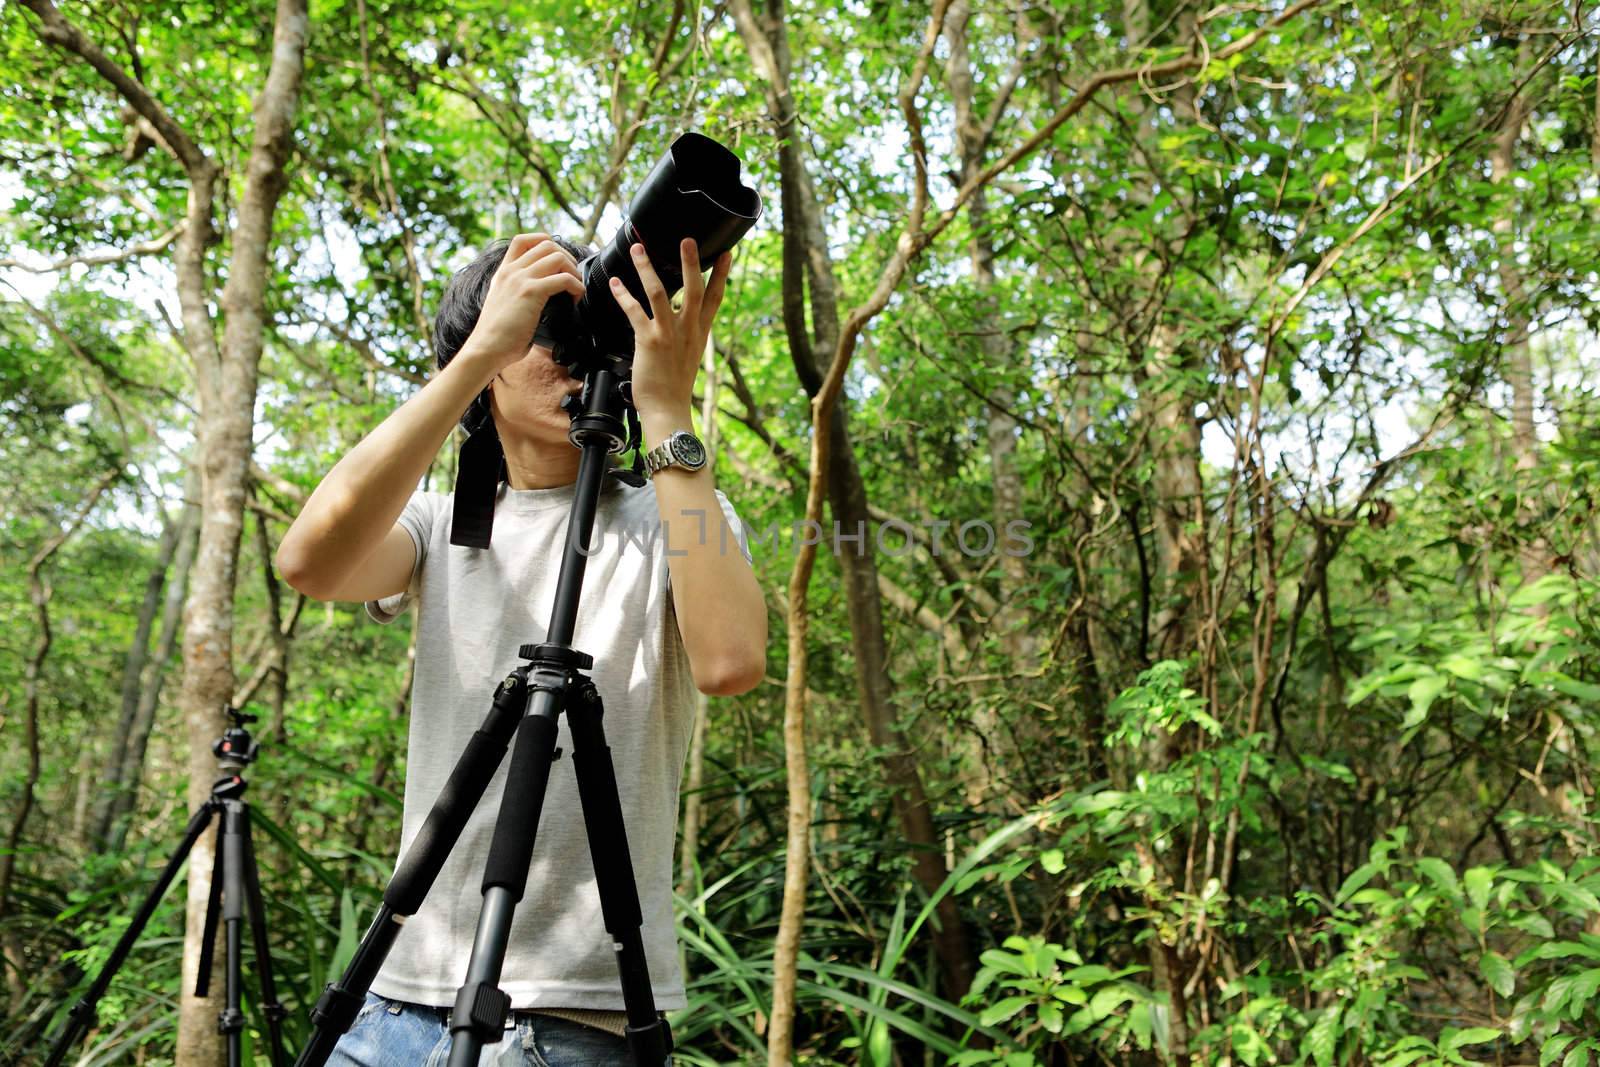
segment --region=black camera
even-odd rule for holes
[[[686,133],[674,141],[632,198],[623,223],[611,241],[577,265],[586,291],[580,300],[563,293],[548,300],[533,341],[553,350],[555,360],[568,368],[574,377],[582,377],[591,369],[605,365],[624,378],[631,367],[634,340],[632,329],[608,285],[616,276],[648,312],[650,304],[629,251],[634,243],[642,244],[669,297],[683,287],[680,244],[687,237],[696,240],[702,271],[738,242],[761,216],[760,194],[741,183],[739,158],[717,141],[697,133]]]

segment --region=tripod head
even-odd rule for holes
[[[258,716],[246,713],[230,706],[225,706],[225,713],[232,721],[232,725],[226,729],[222,736],[213,743],[212,750],[223,770],[229,772],[237,772],[257,759],[259,746],[247,729],[247,724],[258,721]]]
[[[580,449],[592,441],[604,443],[611,454],[636,446],[639,442],[639,427],[637,415],[632,402],[632,383],[608,366],[589,367],[584,374],[582,392],[565,397],[560,406],[570,417],[569,441]]]

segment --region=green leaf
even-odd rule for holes
[[[1430,1047],[1412,1048],[1392,1057],[1381,1060],[1382,1067],[1403,1067],[1424,1057],[1436,1054],[1435,1050]]]
[[[1059,874],[1065,869],[1065,855],[1061,848],[1045,850],[1040,856],[1040,863],[1047,873],[1054,875]]]
[[[1404,718],[1402,726],[1408,729],[1422,723],[1426,718],[1428,711],[1432,704],[1448,685],[1448,680],[1444,675],[1430,674],[1417,678],[1408,688],[1408,693],[1413,705]]]
[[[1133,1033],[1138,1047],[1147,1050],[1151,1047],[1152,1041],[1153,1024],[1149,1003],[1141,1002],[1133,1007],[1128,1014],[1127,1021],[1128,1027]]]
[[[1041,976],[1049,974],[1054,969],[1059,951],[1058,946],[1040,941],[1031,947],[1032,973]]]
[[[1479,962],[1480,972],[1492,989],[1502,997],[1508,997],[1513,994],[1516,982],[1516,974],[1510,963],[1496,952],[1490,951],[1483,954]]]
[[[1361,888],[1379,872],[1379,866],[1370,862],[1360,866],[1347,877],[1336,894],[1335,901],[1344,902],[1351,895]]]
[[[1467,657],[1458,653],[1447,657],[1439,664],[1441,668],[1459,678],[1475,681],[1481,679],[1484,674],[1483,664],[1479,660]]]
[[[873,1022],[870,1029],[867,1045],[870,1062],[877,1067],[890,1067],[894,1062],[893,1045],[890,1029],[886,1022],[880,1019]]]
[[[1577,1040],[1577,1035],[1566,1035],[1556,1034],[1545,1040],[1541,1048],[1539,1063],[1539,1067],[1548,1067],[1565,1050],[1568,1045]]]
[[[1306,1035],[1304,1045],[1318,1067],[1331,1067],[1338,1036],[1337,1026],[1343,1009],[1341,1005],[1333,1005],[1323,1011]]]
[[[1110,1015],[1122,1004],[1136,999],[1136,991],[1125,983],[1104,987],[1094,993],[1089,1006],[1096,1018],[1104,1018]]]
[[[1105,982],[1117,977],[1117,973],[1102,965],[1092,964],[1071,968],[1064,972],[1061,977],[1063,981],[1085,985]]]
[[[994,1025],[1012,1018],[1030,1004],[1030,999],[1026,997],[1014,996],[1005,998],[986,1009],[980,1016],[980,1022],[986,1026]]]
[[[1561,692],[1576,699],[1592,703],[1600,703],[1600,686],[1580,681],[1556,672],[1550,681],[1551,686]]]
[[[1016,976],[1026,976],[1028,972],[1025,960],[1014,954],[1000,949],[990,949],[983,952],[980,956],[980,962],[991,969]]]
[[[1547,960],[1577,957],[1600,960],[1600,949],[1582,943],[1569,941],[1551,941],[1533,947],[1519,956],[1517,960],[1518,967],[1535,960]]]
[[[1502,1032],[1499,1028],[1485,1027],[1471,1027],[1456,1032],[1442,1039],[1440,1043],[1441,1050],[1448,1051],[1453,1051],[1465,1045],[1478,1044],[1498,1039]]]
[[[1569,1005],[1569,1019],[1578,1020],[1600,990],[1600,967],[1583,972],[1574,982]]]
[[[1559,600],[1562,594],[1571,589],[1573,584],[1569,578],[1560,574],[1551,574],[1518,588],[1508,599],[1508,605],[1513,608],[1529,608],[1548,603],[1553,600]]]
[[[1481,911],[1486,907],[1494,876],[1492,871],[1486,867],[1479,866],[1467,870],[1462,877],[1467,894],[1473,905]]]
[[[352,896],[348,887],[341,891],[339,911],[339,931],[335,949],[329,964],[329,974],[341,974],[352,958],[358,946],[359,933]]]
[[[1424,857],[1416,861],[1416,868],[1440,889],[1453,896],[1457,895],[1460,891],[1456,873],[1450,865],[1441,859],[1434,857]]]
[[[1561,1011],[1567,1000],[1572,994],[1577,981],[1577,975],[1564,975],[1553,980],[1546,989],[1542,1004],[1542,1008],[1546,1013],[1558,1015]]]
[[[1510,925],[1534,936],[1544,938],[1551,938],[1555,936],[1554,928],[1547,918],[1536,913],[1531,913],[1513,919]]]
[[[1591,912],[1600,911],[1600,898],[1596,897],[1594,893],[1582,886],[1566,882],[1558,882],[1549,886],[1549,891],[1585,912]]]

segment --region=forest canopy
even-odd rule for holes
[[[273,566],[280,539],[329,469],[434,375],[433,318],[451,276],[494,240],[537,230],[596,246],[621,226],[630,195],[676,135],[698,130],[737,152],[766,213],[739,246],[693,398],[716,478],[749,530],[770,624],[766,679],[748,694],[701,699],[681,789],[674,911],[690,1006],[671,1015],[678,1063],[914,1064],[1600,1064],[1600,834],[1594,814],[1600,695],[1600,552],[1590,475],[1599,474],[1600,290],[1592,239],[1600,206],[1600,24],[1583,3],[1119,0],[502,2],[17,0],[0,6],[0,449],[9,486],[0,515],[0,1055],[39,1063],[213,786],[227,704],[259,714],[250,790],[271,954],[292,1048],[376,909],[399,843],[415,633],[292,589]],[[72,1062],[220,1064],[216,1000],[192,997],[213,855],[205,837],[116,976]],[[266,1013],[246,982],[246,1062],[268,1063]],[[419,488],[449,492],[459,460],[453,436]]]

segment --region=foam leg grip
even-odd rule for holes
[[[222,916],[224,921],[238,920],[244,918],[244,902],[241,890],[244,870],[243,839],[240,829],[240,815],[234,811],[226,811],[224,815],[223,847],[225,855],[223,870],[225,875],[222,902]]]
[[[519,729],[483,880],[483,890],[498,886],[507,889],[515,900],[520,901],[524,892],[538,824],[552,763],[557,732],[557,722],[552,716],[530,715],[525,717]]]
[[[629,929],[636,930],[642,925],[642,910],[639,902],[610,751],[602,736],[586,750],[575,740],[574,763],[606,929],[614,935]]]

